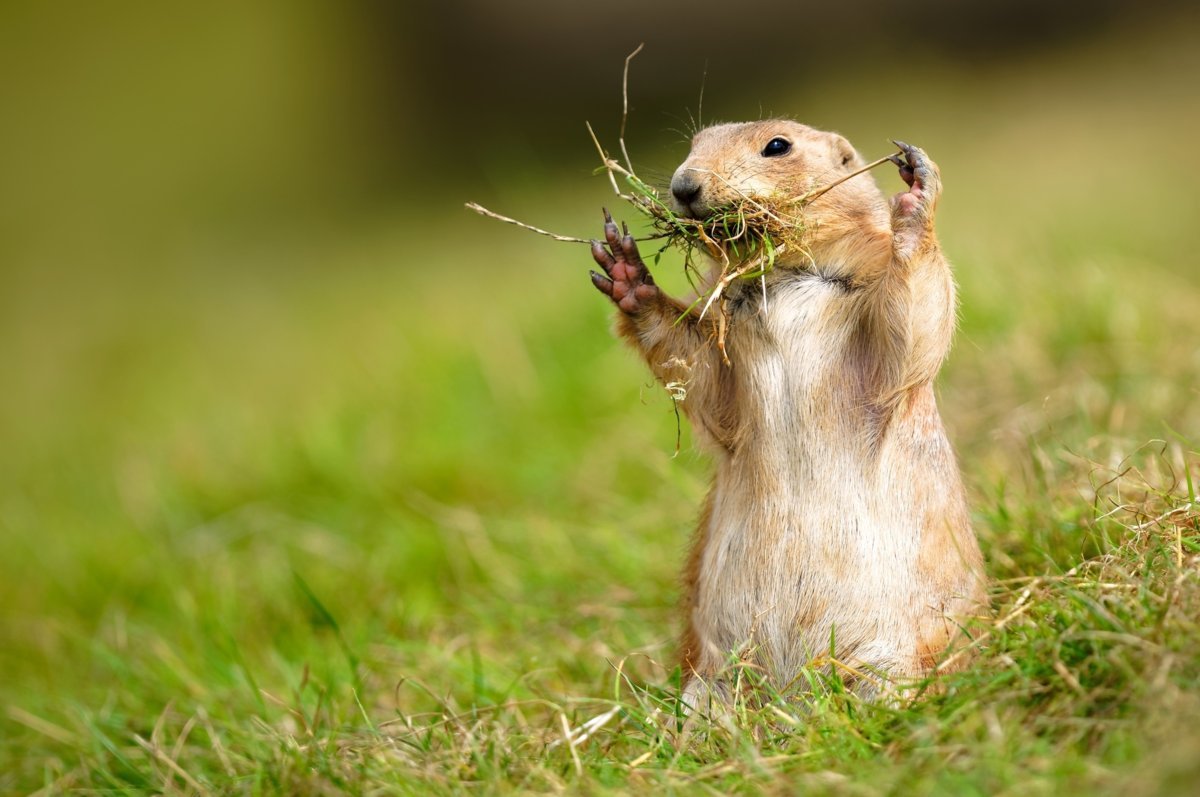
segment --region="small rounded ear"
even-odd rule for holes
[[[863,165],[861,157],[847,139],[840,135],[836,134],[831,134],[831,144],[834,154],[840,165],[849,168],[856,168]]]

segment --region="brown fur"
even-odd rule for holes
[[[949,349],[955,318],[954,282],[933,230],[940,183],[937,167],[918,149],[908,147],[907,190],[888,203],[867,174],[850,179],[804,208],[804,249],[786,253],[762,284],[738,281],[726,291],[730,317],[727,367],[715,345],[715,323],[654,288],[631,241],[608,228],[609,250],[592,250],[611,278],[593,278],[621,307],[617,329],[643,356],[658,380],[686,384],[682,409],[716,456],[716,475],[684,572],[686,622],[679,649],[692,705],[718,683],[730,652],[739,651],[784,685],[836,638],[836,657],[896,681],[929,673],[944,652],[961,641],[960,625],[985,603],[982,557],[972,532],[959,471],[938,413],[932,383]],[[709,127],[695,137],[689,157],[676,173],[699,181],[703,191],[685,210],[697,215],[740,196],[797,196],[862,166],[862,160],[844,138],[785,120]],[[777,135],[792,143],[785,157],[763,157],[763,145]],[[861,687],[867,692],[886,685],[879,681]]]

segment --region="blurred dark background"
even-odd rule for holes
[[[880,2],[641,3],[624,0],[597,5],[539,2],[300,2],[219,2],[184,7],[147,3],[81,4],[9,2],[0,7],[0,175],[0,243],[5,274],[40,268],[128,267],[145,255],[207,239],[278,232],[302,235],[410,206],[424,208],[543,182],[548,170],[588,173],[595,161],[582,127],[586,118],[610,138],[619,120],[621,61],[639,42],[647,44],[632,70],[630,143],[678,141],[697,114],[703,85],[705,120],[777,113],[804,117],[804,108],[790,102],[852,79],[871,83],[896,106],[921,105],[921,87],[907,79],[915,67],[952,69],[969,92],[972,74],[1039,51],[1128,30],[1184,13],[1187,2],[1078,2],[916,0],[900,7]]]

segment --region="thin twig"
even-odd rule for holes
[[[672,393],[671,397],[676,426],[676,433],[675,448],[671,459],[675,459],[679,454],[681,450],[682,431],[681,416],[679,408],[679,399]]]
[[[733,280],[749,273],[762,265],[765,256],[760,255],[759,258],[749,261],[738,268],[725,274],[714,287],[710,296],[700,314],[698,318],[703,319],[713,304]],[[786,244],[781,244],[776,250],[777,255],[783,253],[786,249]]]
[[[592,240],[562,235],[545,230],[497,213],[473,202],[465,203],[465,207],[481,215],[514,225],[532,232],[563,242],[592,244]],[[659,240],[665,236],[656,234],[651,235],[635,237],[635,241]]]
[[[811,191],[799,199],[800,203],[805,204],[809,203],[844,182],[852,178],[879,166],[886,162],[892,162],[893,156],[885,156],[861,168],[856,171],[841,178],[818,189]]]
[[[564,739],[568,745],[577,775],[582,775],[583,771],[582,764],[577,751],[575,741],[569,724],[564,713],[559,714],[564,735]]]
[[[619,141],[625,161],[627,167],[632,168],[632,161],[626,148],[625,139],[625,135],[626,123],[628,115],[628,76],[630,63],[634,57],[640,53],[644,47],[644,43],[641,43],[633,52],[629,54],[625,60],[623,76],[623,111],[619,134]]]
[[[1157,517],[1137,525],[1128,527],[1130,530],[1137,531],[1145,530],[1160,523],[1177,514],[1186,512],[1194,508],[1200,509],[1200,501],[1188,501],[1181,505],[1175,507]]]
[[[485,216],[511,224],[558,241],[590,244],[589,240],[571,236],[560,235],[519,221],[515,219],[496,213],[473,202],[465,204],[466,208]]]
[[[605,168],[607,172],[614,191],[619,197],[626,198],[621,192],[616,181],[614,173],[615,162],[607,155],[593,129],[589,122],[585,120],[585,124]]]
[[[730,321],[726,302],[723,298],[719,310],[717,326],[717,346],[722,358],[723,364],[727,367],[733,367],[726,348],[726,338]]]

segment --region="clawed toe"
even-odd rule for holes
[[[592,275],[592,284],[596,286],[596,289],[606,296],[613,296],[613,281],[602,274],[598,274],[594,271],[587,272]]]
[[[917,169],[921,166],[923,153],[917,148],[902,141],[894,140],[892,141],[902,152],[891,156],[889,160],[898,166],[901,179],[911,188],[913,187]]]
[[[894,224],[910,227],[914,224],[921,229],[931,228],[934,209],[941,190],[941,183],[937,166],[922,149],[899,140],[892,141],[900,151],[887,158],[898,167],[899,176],[907,187],[907,191],[895,195],[892,200]]]

